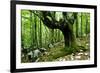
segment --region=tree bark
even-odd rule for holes
[[[75,35],[74,37],[72,26],[70,27],[67,26],[67,27],[62,30],[61,30],[64,36],[65,44],[65,48],[68,47],[75,47]]]

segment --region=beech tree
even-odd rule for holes
[[[56,20],[56,18],[54,16],[55,12],[43,11],[41,12],[33,13],[36,14],[39,18],[40,16],[40,18],[44,24],[46,26],[51,29],[58,29],[63,33],[65,42],[65,48],[68,47],[74,47],[75,45],[75,37],[73,33],[73,25],[77,17],[77,13],[73,12],[68,13],[70,12],[62,12],[62,18],[58,19],[60,20]]]

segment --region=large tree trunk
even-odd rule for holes
[[[74,37],[72,26],[70,27],[67,26],[67,27],[62,30],[61,30],[64,36],[65,44],[65,48],[70,47],[75,47],[75,43],[76,45],[75,40],[75,35]]]

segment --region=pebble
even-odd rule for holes
[[[83,54],[87,56],[88,54],[89,53],[85,53]]]
[[[75,56],[75,59],[81,59],[81,56]]]
[[[76,55],[83,55],[83,53],[81,52]]]

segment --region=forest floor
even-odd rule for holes
[[[55,61],[66,61],[79,60],[89,60],[90,58],[90,47],[89,43],[90,45],[89,41],[89,37],[81,37],[83,38],[78,38],[76,39],[78,46],[77,47],[77,51],[69,53],[65,50],[64,46],[64,42],[61,43],[52,48],[45,52],[46,53],[42,55],[35,61],[38,62],[42,62]]]

